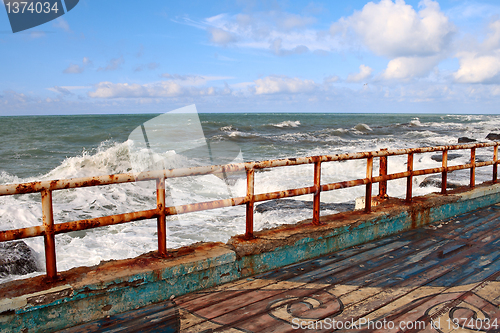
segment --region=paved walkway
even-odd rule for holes
[[[119,332],[130,331],[130,324],[136,319],[135,327],[144,332],[157,331],[205,332],[329,332],[337,329],[341,332],[396,332],[400,331],[449,332],[500,331],[500,205],[491,207],[437,223],[427,227],[341,251],[319,258],[207,290],[178,297],[173,301],[145,308],[140,316],[136,312],[122,315],[121,329],[116,330],[118,317],[110,318],[108,331],[102,321],[92,327],[103,332]]]

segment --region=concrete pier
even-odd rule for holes
[[[240,329],[229,321],[212,320],[249,304],[258,303],[260,299],[273,300],[273,305],[268,309],[282,308],[295,310],[304,306],[319,311],[316,317],[296,316],[313,320],[330,317],[335,313],[347,315],[351,312],[335,310],[329,306],[317,308],[317,304],[351,304],[344,301],[335,303],[341,296],[351,294],[354,304],[360,301],[352,295],[370,296],[383,295],[384,273],[374,270],[378,267],[390,270],[389,262],[399,262],[402,270],[409,269],[408,273],[391,282],[403,281],[403,286],[398,287],[393,299],[398,299],[418,288],[427,286],[432,279],[415,280],[409,272],[417,274],[419,265],[435,265],[434,278],[453,271],[453,266],[442,265],[453,256],[454,267],[468,267],[477,274],[474,260],[455,258],[453,253],[477,253],[481,262],[494,262],[497,258],[480,255],[480,244],[496,245],[495,230],[486,216],[488,228],[473,221],[467,231],[474,235],[477,244],[470,246],[458,239],[453,242],[443,234],[429,236],[426,231],[417,231],[421,227],[500,202],[500,184],[484,184],[471,189],[459,189],[444,196],[436,194],[413,198],[412,204],[399,199],[390,199],[374,208],[371,213],[349,212],[322,217],[320,226],[307,221],[270,230],[255,232],[255,238],[249,240],[239,236],[233,237],[227,244],[219,243],[199,244],[169,252],[173,258],[161,258],[152,253],[128,260],[106,262],[94,267],[83,267],[61,273],[59,281],[47,282],[44,277],[15,281],[0,286],[0,329],[8,331],[37,332],[50,332],[97,320],[108,320],[128,311],[140,309],[151,314],[159,312],[150,308],[159,306],[170,315],[161,318],[169,318],[179,312],[179,319],[169,323],[170,327],[176,323],[183,329],[206,323],[217,327]],[[364,257],[352,268],[356,273],[344,275],[335,269],[337,262],[348,263],[351,256]],[[293,269],[279,270],[313,258],[320,258],[315,261],[294,266],[301,275],[311,272],[310,279],[294,279]],[[485,266],[480,283],[493,281],[487,273],[496,274],[495,266]],[[210,304],[217,306],[219,312],[212,311],[209,317],[199,312]],[[193,293],[217,286],[222,286],[203,295]],[[187,327],[183,318],[202,320]],[[245,300],[234,298],[235,294],[250,295]],[[233,306],[220,307],[222,301],[232,302]],[[361,283],[361,279],[377,281],[373,286],[368,282]],[[322,275],[315,275],[321,267],[326,267]],[[283,302],[279,300],[281,296],[294,299]],[[334,251],[347,251],[338,258]],[[291,317],[284,318],[274,316],[285,323]],[[290,305],[293,300],[300,300],[298,305]],[[348,281],[356,281],[352,290]],[[426,247],[430,252],[417,252]],[[206,304],[198,298],[206,296]],[[431,288],[428,292],[434,294],[438,291]],[[488,208],[496,214],[497,207]],[[403,232],[413,229],[407,237]],[[223,284],[237,280],[228,287]],[[256,289],[255,296],[247,291]],[[427,262],[422,260],[432,253]],[[291,273],[288,278],[279,275]],[[367,255],[373,250],[375,257]],[[371,306],[381,303],[369,302]],[[365,315],[359,312],[359,319]],[[239,323],[243,319],[232,320]]]

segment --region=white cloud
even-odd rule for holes
[[[437,2],[430,0],[424,0],[419,3],[419,10],[417,11],[410,5],[406,4],[404,0],[382,0],[377,3],[369,2],[360,11],[356,11],[350,16],[332,24],[330,28],[330,34],[341,37],[346,41],[352,36],[354,41],[358,37],[362,44],[377,55],[386,57],[390,59],[387,67],[380,77],[384,79],[392,79],[405,80],[416,77],[422,77],[428,75],[450,51],[452,38],[455,34],[456,30],[455,26],[441,10]],[[348,77],[347,81],[358,81],[370,76],[366,68],[356,75],[352,74]]]
[[[317,20],[311,17],[276,11],[271,11],[248,14],[239,14],[235,15],[221,14],[207,18],[199,23],[185,18],[184,23],[209,32],[211,42],[217,45],[266,50],[270,50],[277,55],[283,56],[292,54],[303,53],[309,51],[320,51],[325,52],[330,51],[332,47],[338,47],[337,43],[332,41],[332,37],[326,33],[321,37],[317,30],[311,29],[309,26]]]
[[[152,84],[146,84],[142,85],[138,84],[102,82],[95,85],[95,91],[89,92],[88,95],[93,98],[137,98],[160,97],[173,97],[181,95],[183,91],[181,86],[171,81],[161,81],[163,82]]]
[[[496,52],[495,54],[487,55],[479,55],[475,52],[464,52],[457,55],[460,59],[460,67],[458,71],[454,73],[454,77],[457,82],[464,83],[485,83],[493,81],[494,79],[498,79],[500,72],[500,52]]]
[[[221,14],[207,18],[199,23],[185,18],[185,23],[210,32],[211,42],[217,45],[266,50],[270,50],[274,55],[283,56],[313,52],[317,54],[344,51],[352,48],[359,50],[359,43],[377,55],[386,57],[390,60],[382,78],[405,79],[427,75],[450,51],[452,38],[457,29],[441,9],[437,1],[421,0],[418,10],[401,0],[381,0],[379,3],[369,2],[359,11],[355,11],[351,16],[342,18],[330,26],[330,31],[324,31],[311,27],[317,20],[313,17],[277,11],[273,11],[233,15]],[[365,79],[372,74],[366,67],[357,74],[351,74],[347,80],[352,82]]]
[[[484,41],[481,46],[482,50],[487,51],[489,51],[497,49],[500,47],[500,20],[497,20],[489,23],[489,28],[491,31],[488,35],[486,39]]]
[[[341,23],[353,29],[361,38],[364,44],[371,50],[378,55],[390,57],[427,56],[439,54],[446,49],[455,30],[454,26],[440,9],[439,3],[429,0],[424,0],[419,3],[421,9],[417,12],[402,0],[383,0],[378,3],[368,2],[361,11],[356,11],[352,16],[340,20]]]
[[[186,76],[166,74],[162,76],[172,79],[158,82],[143,84],[116,83],[106,82],[101,82],[95,85],[94,90],[89,92],[88,96],[94,98],[106,98],[110,99],[115,98],[170,98],[184,96],[204,96],[227,95],[232,93],[231,89],[225,82],[224,87],[199,86],[212,80],[225,78],[221,77]]]
[[[456,81],[460,83],[498,83],[500,80],[500,20],[496,20],[489,23],[490,32],[483,41],[483,42],[472,48],[470,47],[463,51],[458,52],[456,56],[459,60],[460,67],[453,75]]]
[[[280,76],[269,76],[262,79],[255,80],[255,94],[260,95],[265,94],[288,93],[304,93],[313,91],[317,88],[317,84],[312,80],[304,80],[297,78],[292,78]]]
[[[389,62],[387,67],[385,71],[383,72],[382,77],[386,79],[408,79],[414,77],[422,77],[427,75],[439,62],[440,58],[436,56],[429,57],[401,57],[393,59]]]
[[[366,79],[370,77],[370,76],[373,71],[373,69],[369,67],[362,64],[362,65],[359,66],[360,72],[355,74],[352,74],[348,75],[347,80],[349,82],[358,82]]]

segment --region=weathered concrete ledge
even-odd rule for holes
[[[341,213],[320,218],[324,225],[314,227],[309,220],[297,224],[256,232],[256,239],[246,240],[237,235],[227,243],[202,243],[171,251],[172,259],[157,258],[153,252],[133,259],[105,262],[93,267],[82,267],[62,272],[58,281],[48,282],[41,276],[30,279],[14,281],[0,285],[0,331],[25,332],[49,332],[83,323],[169,299],[176,296],[217,285],[315,257],[414,228],[500,202],[500,184],[489,183],[478,186],[474,190],[458,189],[444,196],[435,194],[415,198],[410,205],[399,199],[391,199],[374,208],[372,213],[367,214],[358,211]]]

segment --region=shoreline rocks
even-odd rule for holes
[[[424,187],[434,187],[441,188],[442,184],[442,180],[441,175],[431,175],[433,176],[426,177],[419,185],[419,187],[423,188]],[[459,187],[462,186],[461,184],[456,181],[448,179],[447,180],[447,189],[454,189]]]
[[[10,242],[0,243],[0,278],[9,275],[23,275],[35,272],[38,270],[35,253],[24,241],[12,241]]]
[[[459,138],[458,139],[458,143],[466,143],[477,142],[477,140],[466,137],[461,137]]]
[[[289,199],[276,199],[278,200],[273,200],[262,203],[255,206],[255,211],[259,213],[263,213],[267,211],[277,210],[292,209],[313,209],[313,201],[305,201]],[[354,211],[355,203],[327,203],[321,202],[320,206],[320,210],[335,210],[341,212],[350,211]]]
[[[448,154],[447,160],[449,161],[458,158],[463,156],[461,154],[449,153]],[[442,162],[443,156],[442,158],[442,154],[436,154],[431,156],[431,159],[438,162]]]
[[[487,139],[494,141],[500,141],[500,134],[494,133],[490,133],[486,136],[486,140]]]

